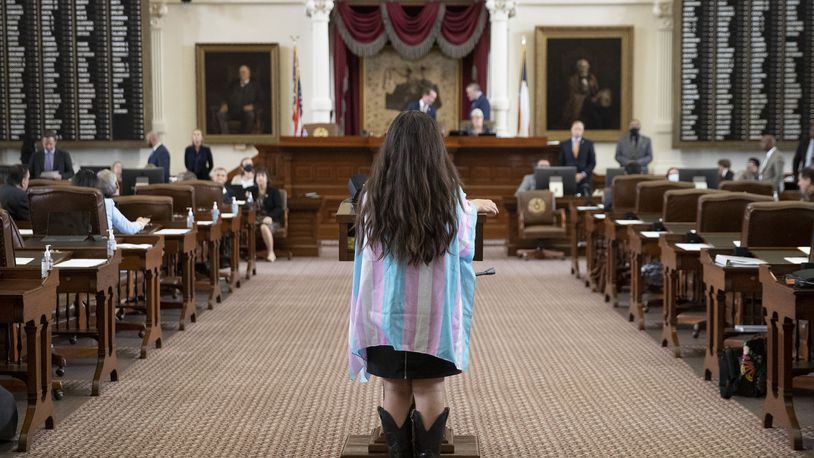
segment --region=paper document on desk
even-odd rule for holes
[[[616,220],[615,223],[621,225],[631,225],[642,224],[646,224],[645,221],[640,220],[636,219],[622,219],[620,220]]]
[[[15,260],[16,265],[25,265],[33,261],[34,259],[35,258],[21,257],[16,257]]]
[[[641,235],[646,238],[660,238],[658,237],[662,234],[668,233],[665,231],[643,231],[642,230]]]
[[[186,234],[190,232],[190,229],[178,229],[168,228],[166,229],[162,229],[154,233],[156,235],[182,235]]]
[[[805,254],[808,255],[810,255],[810,247],[806,247],[804,246],[803,247],[799,247],[797,248]]]
[[[150,244],[144,244],[122,243],[118,243],[117,248],[125,249],[129,249],[148,250],[154,246]]]
[[[33,229],[18,229],[21,236],[33,236]]]
[[[789,263],[792,264],[800,264],[809,262],[807,257],[785,257],[784,260]]]
[[[735,247],[739,247],[741,246],[741,242],[738,240],[733,240],[732,242]]]
[[[230,219],[234,218],[236,215],[236,213],[223,213],[222,215],[221,213],[221,218]]]
[[[753,267],[767,263],[761,259],[738,256],[724,255],[718,254],[715,258],[716,265],[727,267]]]
[[[691,252],[696,251],[700,252],[701,249],[709,248],[713,248],[713,246],[708,244],[702,243],[676,243],[676,247],[685,251],[689,251]]]
[[[196,224],[200,226],[204,226],[213,225],[213,221],[197,221]]]
[[[105,259],[71,259],[59,263],[54,265],[54,267],[63,268],[86,268],[95,267],[99,266],[103,264],[108,261]]]
[[[42,171],[38,178],[45,179],[51,179],[56,181],[62,179],[60,172],[56,171]]]
[[[604,214],[596,214],[592,216],[596,219],[605,219],[606,215]]]
[[[600,210],[603,208],[600,206],[578,206],[575,208],[579,211],[587,211],[596,210]]]

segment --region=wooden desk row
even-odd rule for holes
[[[680,325],[707,324],[704,364],[704,379],[709,380],[718,376],[718,359],[727,338],[735,334],[728,324],[768,324],[767,367],[768,394],[764,403],[764,427],[772,427],[775,423],[788,428],[790,443],[794,449],[802,449],[802,437],[799,423],[794,412],[793,393],[795,389],[814,390],[814,376],[805,375],[812,371],[812,365],[800,362],[810,356],[795,352],[797,345],[793,339],[796,323],[801,320],[814,320],[814,288],[796,288],[786,285],[783,280],[784,274],[800,269],[800,259],[809,257],[797,247],[763,248],[749,248],[753,257],[765,261],[763,265],[745,266],[723,265],[716,263],[716,255],[732,255],[741,237],[741,233],[710,233],[688,234],[695,227],[694,223],[665,224],[665,231],[653,232],[653,220],[644,216],[641,221],[624,220],[615,215],[602,213],[601,208],[571,206],[571,213],[574,224],[571,228],[572,273],[580,278],[578,243],[584,241],[586,248],[587,273],[585,285],[604,295],[606,301],[617,305],[617,293],[622,286],[630,286],[629,319],[638,322],[639,329],[645,329],[645,307],[641,266],[648,261],[660,261],[664,270],[662,328],[662,345],[670,347],[677,358],[682,355],[677,330]],[[617,269],[627,264],[630,268],[623,274]],[[705,310],[692,312],[698,306]]]

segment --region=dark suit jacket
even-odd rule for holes
[[[804,168],[806,156],[811,139],[805,134],[801,139],[793,159],[793,171],[796,181],[796,177],[800,169]]]
[[[213,159],[211,150],[208,146],[202,145],[199,152],[196,154],[193,144],[185,148],[185,166],[187,170],[193,173],[201,180],[210,180],[210,173],[213,167]]]
[[[6,184],[0,187],[0,204],[4,210],[6,210],[15,222],[22,221],[30,221],[29,205],[27,192],[14,185]]]
[[[164,171],[164,181],[165,183],[169,182],[170,168],[170,155],[168,150],[162,143],[150,155],[147,162],[158,167],[162,167]]]
[[[491,120],[491,108],[490,103],[486,95],[482,93],[480,97],[471,102],[470,108],[470,112],[476,108],[480,108],[484,115],[484,120]]]
[[[721,177],[721,180],[724,181],[729,181],[734,180],[734,173],[732,170],[728,170],[725,175]]]
[[[61,175],[63,179],[69,179],[74,176],[74,172],[71,157],[69,153],[58,149],[56,149],[54,153],[53,166],[55,171],[58,171]],[[28,165],[31,178],[39,178],[42,173],[43,173],[45,165],[45,155],[44,151],[38,151],[32,155]]]
[[[559,160],[560,166],[572,166],[576,167],[578,172],[586,173],[586,177],[578,183],[578,186],[583,186],[586,184],[590,187],[592,177],[592,173],[596,164],[595,152],[593,142],[584,138],[581,139],[578,156],[575,159],[572,153],[572,140],[569,138],[568,140],[560,143],[560,155]]]
[[[278,189],[272,186],[267,187],[266,195],[262,197],[262,203],[258,205],[258,221],[262,221],[263,217],[267,216],[271,217],[273,221],[282,225],[283,223],[284,210],[281,196]]]
[[[420,111],[420,100],[415,100],[417,101],[410,102],[407,107],[407,111]],[[436,119],[436,110],[433,106],[429,106],[426,114],[434,120]]]

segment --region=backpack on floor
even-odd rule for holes
[[[724,348],[719,355],[719,389],[722,398],[728,399],[735,395],[747,397],[763,397],[766,392],[766,339],[762,337],[749,340],[745,343],[744,350],[733,348]]]

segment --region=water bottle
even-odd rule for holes
[[[220,212],[218,208],[217,202],[213,202],[213,206],[211,211],[212,219],[213,223],[217,222],[220,215]]]
[[[188,211],[186,222],[186,224],[187,228],[191,229],[194,225],[195,224],[194,215],[191,207],[187,207]]]
[[[236,199],[234,197],[231,202],[231,213],[233,214],[237,214],[239,210],[239,206]]]
[[[43,254],[41,261],[41,278],[45,279],[48,275],[49,271],[51,270],[52,264],[50,250],[50,245],[46,245],[46,248]]]
[[[250,190],[247,195],[247,197],[246,202],[248,206],[251,206],[254,202],[253,194]]]
[[[112,258],[115,254],[117,247],[116,241],[114,236],[113,229],[109,229],[109,232],[107,242],[107,254],[108,258]]]

